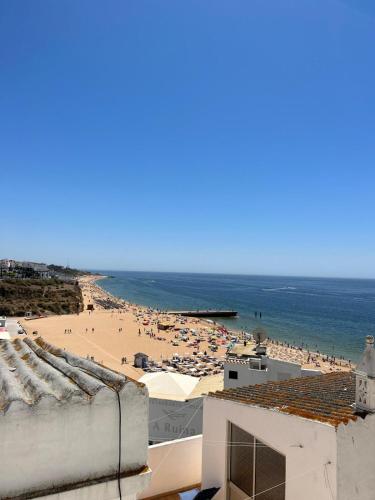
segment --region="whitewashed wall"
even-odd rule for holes
[[[248,385],[253,385],[260,384],[266,382],[268,378],[268,374],[266,370],[249,369],[249,364],[237,363],[224,363],[224,388],[226,389],[240,387]],[[229,379],[229,371],[236,371],[238,375],[237,374],[238,379]]]
[[[92,400],[85,403],[80,399],[59,404],[54,397],[45,397],[35,405],[29,406],[23,402],[13,402],[5,414],[0,414],[0,461],[1,465],[0,498],[11,497],[35,490],[37,491],[49,488],[93,479],[116,473],[118,469],[119,429],[119,416],[117,396],[112,390],[105,388],[98,392]],[[148,404],[147,389],[129,381],[121,391],[122,421],[122,471],[131,471],[136,470],[147,464],[148,438]]]
[[[141,499],[186,488],[201,483],[202,459],[202,435],[192,437],[155,445],[149,447],[149,465],[152,470],[152,476],[150,486],[137,497]]]
[[[267,366],[269,374],[269,381],[277,381],[284,380],[301,376],[301,364],[270,358],[268,358],[267,362]]]
[[[334,427],[321,423],[286,414],[242,404],[206,397],[204,403],[203,430],[203,453],[202,488],[215,487],[222,487],[215,500],[226,499],[226,482],[227,478],[226,461],[226,447],[228,422],[231,422],[252,434],[269,446],[286,456],[286,500],[336,500],[336,432]],[[330,461],[332,465],[324,465]]]
[[[233,388],[242,387],[248,385],[254,385],[264,383],[268,381],[277,381],[304,376],[319,375],[321,372],[317,370],[302,370],[300,364],[270,358],[266,358],[267,368],[264,370],[250,369],[248,363],[224,363],[224,388]],[[238,375],[238,379],[229,379],[229,371],[237,371]]]
[[[120,500],[119,493],[117,478],[116,480],[105,482],[106,483],[95,484],[66,492],[39,497],[45,500],[111,500]],[[122,500],[136,500],[137,494],[145,489],[149,484],[151,476],[151,472],[149,471],[144,473],[124,478],[121,479],[121,496]]]
[[[338,459],[338,500],[375,500],[375,415],[367,415],[365,419],[359,417],[356,422],[351,422],[346,425],[339,425],[337,432],[338,449],[337,451]]]

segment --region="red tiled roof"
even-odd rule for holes
[[[341,423],[347,424],[351,420],[356,420],[355,407],[355,375],[351,372],[335,372],[316,376],[296,378],[278,382],[268,382],[263,384],[223,390],[207,394],[211,397],[274,410],[330,424],[337,427]]]

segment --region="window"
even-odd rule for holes
[[[250,360],[249,367],[250,365],[250,369],[262,370],[261,360],[260,358],[255,360]]]
[[[231,423],[229,432],[230,439],[228,448],[229,456],[229,480],[230,500],[257,499],[259,494],[259,500],[285,500],[285,457],[248,433]]]
[[[238,379],[238,372],[234,370],[229,370],[229,379]]]
[[[241,490],[249,496],[253,496],[253,467],[254,449],[252,445],[255,438],[235,425],[231,425],[230,440],[230,481],[236,485]]]

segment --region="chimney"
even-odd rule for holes
[[[375,413],[375,361],[374,336],[366,336],[366,347],[360,363],[359,363],[355,372],[356,378],[356,388],[355,399],[356,409],[359,411],[371,413]]]

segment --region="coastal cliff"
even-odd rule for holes
[[[56,279],[42,280],[44,279],[28,279],[22,280],[10,279],[0,280],[0,315],[13,316],[22,316],[29,311],[34,315],[51,314],[71,314],[83,311],[83,299],[81,289],[77,281],[66,282]]]

